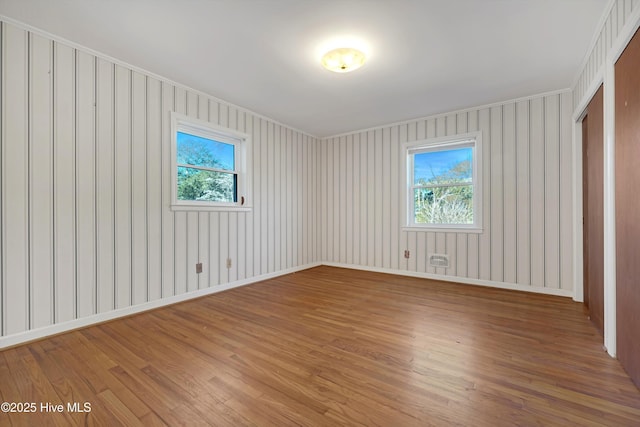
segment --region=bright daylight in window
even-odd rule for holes
[[[247,151],[248,137],[230,130],[215,127],[206,123],[175,114],[172,116],[174,155],[174,209],[191,208],[230,210],[246,207],[247,187]]]
[[[416,142],[405,144],[407,183],[407,227],[424,229],[463,229],[467,231],[477,231],[481,228],[480,207],[481,193],[479,163],[481,141],[479,133]]]

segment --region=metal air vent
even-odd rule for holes
[[[449,266],[449,256],[445,254],[430,254],[428,258],[428,260],[429,266],[433,267],[448,268]]]

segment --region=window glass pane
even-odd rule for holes
[[[444,184],[457,183],[472,183],[473,148],[469,147],[456,149],[426,152],[414,155],[414,185]]]
[[[177,180],[178,192],[178,200],[216,201],[217,202],[235,202],[237,199],[237,178],[236,174],[230,173],[207,171],[194,168],[178,167]]]
[[[234,145],[213,140],[181,132],[177,132],[177,163],[182,164],[198,166],[234,171],[235,167]]]
[[[473,185],[463,185],[461,186],[422,188],[418,188],[414,190],[414,212],[416,224],[473,224]]]

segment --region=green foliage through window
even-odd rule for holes
[[[413,154],[413,164],[414,170],[413,197],[414,221],[417,224],[470,225],[474,224],[474,210],[473,161],[473,149],[469,147],[448,150],[428,151]]]
[[[212,201],[219,202],[236,202],[236,179],[234,174],[230,173],[226,173],[183,167],[178,167],[178,200]]]
[[[234,170],[235,162],[235,145],[212,140],[183,132],[177,132],[177,200],[206,201],[230,203],[237,201],[237,175]]]

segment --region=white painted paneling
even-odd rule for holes
[[[327,221],[326,210],[328,185],[327,181],[328,177],[327,164],[327,149],[328,143],[325,139],[319,142],[317,149],[318,155],[318,161],[320,164],[320,172],[319,180],[320,186],[318,190],[318,201],[320,224],[318,244],[320,248],[320,259],[327,259]]]
[[[559,288],[560,271],[560,244],[559,240],[560,234],[560,213],[559,209],[560,203],[560,129],[560,119],[559,96],[545,98],[545,134],[544,138],[545,144],[545,160],[545,184],[544,193],[545,201],[544,205],[545,229],[545,244],[544,248],[545,262],[545,273],[544,282],[546,287]]]
[[[79,318],[97,313],[96,308],[96,184],[95,173],[96,157],[95,134],[95,66],[96,58],[77,50],[76,61],[76,211],[77,226],[76,255],[77,264],[76,286],[77,298],[76,302],[77,314]]]
[[[210,283],[211,268],[209,262],[209,250],[210,243],[209,238],[210,234],[209,229],[209,212],[198,212],[198,228],[199,236],[204,237],[199,239],[198,256],[198,263],[202,263],[202,273],[198,274],[198,289],[208,288]]]
[[[503,106],[502,117],[503,126],[502,127],[502,136],[503,184],[503,257],[503,281],[507,283],[517,283],[516,275],[517,253],[517,179],[516,136],[516,126],[515,103],[510,103]]]
[[[446,233],[437,232],[435,233],[436,239],[436,244],[435,253],[443,254],[447,254]],[[447,268],[440,267],[436,267],[436,274],[442,275],[446,275]],[[423,258],[426,259],[426,257]]]
[[[188,275],[187,277],[187,259],[188,255],[187,250],[188,246],[187,237],[187,212],[178,211],[174,213],[174,258],[175,296],[187,292]],[[183,114],[187,114],[187,96],[186,91],[182,88],[174,87],[174,96],[173,111]]]
[[[227,244],[228,252],[228,257],[231,261],[231,265],[228,269],[228,276],[226,282],[233,282],[237,280],[238,276],[238,238],[237,240],[238,232],[238,212],[230,212],[228,215],[228,240]],[[220,243],[224,243],[223,239]]]
[[[162,298],[162,184],[163,174],[162,151],[162,83],[155,78],[147,77],[146,98],[146,132],[147,140],[146,147],[147,151],[146,160],[146,188],[147,218],[146,222],[147,246],[147,284],[148,291],[147,300],[152,301]]]
[[[353,135],[352,187],[350,191],[352,195],[351,199],[353,207],[352,209],[353,215],[353,226],[351,230],[351,239],[352,245],[351,249],[353,254],[352,257],[354,264],[360,264],[360,247],[361,243],[360,238],[360,232],[362,228],[361,213],[361,194],[362,194],[360,182],[361,170],[361,150],[360,135]],[[324,227],[324,222],[321,227]],[[320,190],[324,192],[323,188]]]
[[[76,318],[76,292],[75,288],[76,278],[76,257],[75,178],[75,151],[76,147],[74,110],[75,102],[75,49],[55,43],[54,48],[54,149],[54,181],[55,189],[53,193],[54,203],[54,210],[55,296],[54,301],[56,309],[54,322],[65,322]]]
[[[383,265],[383,254],[384,246],[383,233],[384,227],[382,221],[383,213],[387,207],[383,205],[382,200],[384,195],[383,178],[384,171],[382,157],[382,129],[377,129],[374,133],[373,143],[375,148],[374,153],[374,182],[375,188],[379,190],[374,193],[374,218],[373,222],[374,226],[374,240],[373,244],[374,252],[374,261],[376,265]],[[341,206],[341,212],[345,211],[344,206]],[[341,139],[341,147],[342,145],[342,138]]]
[[[326,177],[327,186],[326,203],[322,206],[324,207],[327,224],[325,233],[327,236],[326,249],[327,255],[327,259],[335,259],[334,253],[334,249],[336,246],[336,223],[335,218],[338,212],[334,209],[336,206],[335,200],[336,196],[336,181],[339,179],[336,175],[338,171],[335,161],[334,150],[335,142],[334,139],[327,141],[326,152],[326,158],[325,162],[327,171],[327,179]]]
[[[246,257],[245,261],[246,265],[246,277],[253,277],[255,274],[255,260],[258,247],[255,243],[256,236],[254,231],[257,217],[252,209],[252,211],[247,213],[246,220],[246,240],[245,253]],[[253,143],[252,151],[251,155],[252,161],[249,167],[253,169],[253,181],[252,185],[253,191],[253,199],[250,197],[247,198],[247,204],[254,205],[255,201],[256,189],[256,166],[259,162],[255,158],[255,146],[256,142],[255,138],[254,125],[255,121],[252,117],[248,115],[245,120],[245,132],[252,137]]]
[[[8,23],[2,23],[1,76],[2,91],[1,170],[2,201],[0,208],[2,245],[0,268],[0,335],[7,336],[118,309],[126,309],[193,291],[276,272],[316,261],[318,182],[317,152],[318,140],[261,117],[206,96],[65,45]],[[171,154],[170,113],[175,111],[252,134],[253,195],[246,201],[253,206],[252,212],[171,212]],[[203,275],[195,274],[195,262],[203,262]],[[226,269],[226,258],[231,258],[232,266]]]
[[[274,243],[274,225],[273,227],[274,218],[275,202],[274,197],[268,197],[269,194],[273,194],[274,182],[274,150],[269,148],[274,146],[273,137],[273,124],[264,122],[262,131],[264,135],[262,136],[264,157],[261,157],[266,160],[263,170],[264,186],[262,189],[262,198],[265,208],[263,213],[264,217],[262,225],[263,229],[263,265],[266,272],[274,272],[275,262],[274,254],[275,250]]]
[[[623,33],[623,29],[628,22],[629,18],[637,11],[640,6],[640,0],[615,0],[607,17],[599,31],[598,36],[585,59],[585,62],[581,70],[573,88],[573,106],[576,107],[580,106],[584,107],[593,94],[589,91],[594,87],[597,88],[603,77],[603,66],[608,53],[613,45]]]
[[[268,154],[269,150],[268,125],[266,120],[260,119],[259,133],[260,147],[260,154],[257,158],[261,159],[259,168],[260,172],[259,187],[254,191],[259,190],[259,202],[255,208],[256,212],[259,213],[259,234],[260,238],[259,267],[259,272],[268,272],[269,237],[268,228],[268,178]]]
[[[282,233],[281,212],[281,203],[283,195],[281,189],[281,179],[282,165],[280,153],[281,153],[281,126],[275,125],[273,131],[273,139],[272,143],[273,149],[273,171],[272,175],[273,191],[273,196],[269,199],[273,201],[273,212],[271,229],[273,229],[273,271],[279,271],[281,268],[282,254],[280,249],[282,246],[281,231]]]
[[[319,222],[316,217],[317,213],[317,209],[311,208],[317,203],[317,189],[319,186],[317,180],[317,165],[318,165],[316,149],[318,144],[306,136],[300,139],[302,143],[298,142],[297,134],[294,138],[294,145],[298,151],[298,157],[303,159],[299,164],[296,173],[298,175],[302,174],[304,178],[303,182],[296,182],[296,212],[302,214],[303,220],[295,228],[295,236],[294,240],[298,245],[302,245],[303,249],[302,255],[298,252],[294,251],[294,265],[297,263],[298,255],[302,256],[303,262],[306,263],[313,259],[317,259],[317,246],[318,238],[317,233]],[[305,192],[303,188],[312,188],[315,190],[311,193]]]
[[[116,105],[115,130],[115,167],[117,172],[115,176],[115,255],[116,279],[115,288],[116,308],[123,308],[131,305],[132,297],[132,254],[131,250],[132,242],[132,213],[131,174],[133,165],[131,159],[132,148],[131,143],[132,138],[131,111],[131,71],[121,66],[116,66],[115,75],[115,101]]]
[[[4,237],[5,227],[5,223],[3,218],[5,198],[4,199],[5,189],[4,158],[5,154],[5,143],[4,122],[5,118],[3,112],[6,105],[4,96],[0,101],[0,336],[4,335],[6,320],[6,304],[5,306],[6,297],[5,290],[6,286],[5,267],[4,268],[6,246]],[[5,60],[4,52],[5,48],[5,43],[4,39],[5,35],[4,23],[0,21],[0,62]],[[4,94],[5,86],[5,80],[0,77],[0,94]]]
[[[339,139],[334,137],[332,147],[333,156],[329,163],[333,166],[333,189],[331,193],[333,198],[333,208],[329,211],[333,219],[332,259],[336,260],[340,259],[341,233],[340,227],[341,221],[341,212],[340,195],[344,180],[344,172],[340,165],[341,157],[341,145]]]
[[[219,212],[211,212],[209,215],[209,261],[208,263],[210,271],[209,282],[209,286],[215,286],[221,283],[220,280],[220,271],[221,266],[220,261],[220,245],[219,232],[220,228],[219,224],[220,214]]]
[[[390,130],[390,151],[389,156],[390,162],[389,173],[390,177],[389,182],[390,201],[389,205],[390,215],[389,219],[390,245],[390,249],[391,263],[390,268],[394,269],[398,269],[400,264],[400,250],[399,246],[400,236],[400,228],[392,225],[398,224],[400,219],[400,210],[394,207],[399,207],[400,197],[399,187],[401,178],[400,151],[399,132],[397,127]]]
[[[30,324],[29,239],[29,119],[28,76],[29,36],[27,32],[3,23],[2,30],[2,159],[2,229],[3,317],[3,334],[19,333],[30,329]]]
[[[368,131],[366,136],[367,152],[367,180],[367,207],[366,211],[367,223],[367,232],[368,240],[366,255],[367,262],[371,265],[375,265],[376,237],[375,216],[380,213],[376,211],[376,207],[375,203],[376,195],[380,189],[375,186],[377,182],[376,176],[380,172],[374,168],[376,167],[375,161],[376,151],[374,131]]]
[[[467,273],[469,278],[479,279],[479,254],[480,242],[478,234],[472,234],[467,236],[468,243],[467,244]],[[479,130],[479,110],[467,112],[467,131],[470,132]],[[483,223],[486,224],[488,218],[483,216]]]
[[[261,223],[262,219],[261,210],[261,182],[262,174],[260,169],[262,164],[258,159],[260,158],[262,145],[260,141],[261,135],[261,120],[257,118],[252,119],[253,125],[252,139],[253,177],[253,198],[252,203],[254,207],[252,212],[253,220],[253,270],[255,274],[261,271]]]
[[[114,150],[114,130],[115,126],[114,115],[114,78],[115,68],[114,64],[106,60],[98,58],[96,72],[96,180],[97,262],[97,312],[102,313],[115,309],[115,284],[114,241],[114,189],[115,173]]]
[[[319,163],[319,159],[314,152],[317,144],[310,145],[307,138],[301,138],[299,134],[294,134],[292,140],[293,159],[299,159],[294,166],[292,172],[295,176],[303,176],[303,180],[294,182],[293,183],[292,203],[293,207],[292,212],[293,216],[302,215],[302,221],[299,222],[292,228],[293,234],[292,240],[297,247],[302,247],[302,252],[298,251],[292,250],[292,254],[293,266],[301,261],[305,263],[312,259],[315,259],[314,250],[318,240],[316,223],[312,215],[317,214],[316,209],[311,208],[314,201],[317,201],[318,192],[308,193],[303,190],[306,188],[318,188],[317,184],[314,180],[314,175],[316,171],[315,165]]]
[[[351,174],[350,168],[347,168],[347,150],[346,137],[344,136],[337,141],[339,149],[335,150],[338,158],[334,165],[339,165],[338,173],[340,177],[336,194],[339,194],[339,202],[337,211],[339,220],[337,229],[338,231],[338,239],[335,240],[338,244],[338,247],[335,253],[338,259],[346,259],[346,249],[347,245],[346,230],[346,217],[347,211],[346,207],[347,191],[347,175]]]
[[[283,152],[285,159],[285,178],[283,183],[285,187],[284,191],[285,197],[284,197],[286,205],[284,211],[287,215],[283,215],[284,225],[286,230],[285,265],[289,269],[293,264],[294,226],[294,222],[291,220],[294,213],[294,205],[297,209],[297,202],[299,199],[299,195],[295,193],[294,187],[294,183],[292,179],[294,169],[300,166],[302,159],[299,159],[294,153],[294,147],[292,139],[292,130],[286,130],[286,146]],[[306,249],[303,246],[303,251]]]
[[[380,198],[382,206],[381,223],[381,238],[382,260],[381,264],[386,268],[390,268],[391,264],[391,243],[392,239],[391,232],[391,186],[391,179],[383,179],[391,176],[391,131],[389,127],[381,130],[382,138],[381,169],[382,173],[380,178],[382,185],[382,193]]]
[[[412,271],[418,271],[418,263],[417,261],[419,258],[421,263],[424,263],[424,254],[420,255],[417,250],[417,233],[412,231],[407,233],[407,246],[406,246],[410,253],[410,257],[408,260],[407,270]]]
[[[560,214],[560,256],[559,261],[561,270],[560,273],[560,285],[563,289],[572,290],[573,276],[573,267],[572,263],[573,257],[573,216],[572,209],[573,191],[572,172],[571,168],[563,167],[563,165],[571,164],[574,155],[573,151],[573,145],[566,142],[572,139],[572,124],[570,120],[565,120],[562,118],[571,117],[573,107],[571,94],[567,92],[561,95],[560,102],[561,131],[560,136],[560,156],[559,160],[560,170],[560,191],[559,198],[560,204],[559,208]]]
[[[335,238],[332,234],[334,231],[334,217],[331,207],[335,205],[333,201],[334,185],[333,144],[332,140],[327,140],[323,145],[323,151],[322,156],[324,160],[323,165],[324,180],[326,188],[323,193],[322,207],[324,220],[323,225],[323,240],[323,259],[333,259],[333,243]]]
[[[484,187],[489,189],[490,195],[490,231],[491,255],[490,280],[502,282],[504,278],[504,251],[503,247],[504,239],[504,188],[505,178],[503,174],[503,165],[504,161],[503,156],[503,106],[497,106],[490,109],[490,185]]]
[[[147,301],[148,297],[147,264],[147,186],[146,180],[147,172],[147,126],[146,119],[147,113],[146,91],[147,87],[146,76],[137,72],[132,72],[132,148],[131,152],[132,160],[131,183],[132,207],[132,274],[133,294],[132,303],[136,305]]]
[[[491,201],[491,197],[493,190],[491,186],[491,167],[492,163],[491,154],[491,117],[489,108],[484,108],[478,111],[478,129],[483,132],[483,152],[482,156],[483,170],[483,206],[482,204],[483,214],[484,232],[478,236],[478,275],[481,280],[491,280],[491,237],[492,225],[491,216],[492,210]]]
[[[408,232],[401,232],[400,236],[399,250],[402,254],[399,261],[400,269],[408,270],[408,262],[409,260],[404,257],[404,252],[408,247]],[[399,139],[399,148],[403,143],[408,142],[408,125],[398,125]],[[399,185],[403,186],[407,184],[404,182],[405,178],[401,177],[399,179]],[[399,224],[401,224],[406,220],[399,216]],[[399,153],[399,161],[402,162],[406,161]],[[401,199],[399,197],[399,203],[403,203]],[[401,193],[400,191],[397,192]]]
[[[468,252],[468,235],[461,233],[456,233],[455,235],[457,240],[456,245],[456,260],[455,271],[454,275],[463,277],[467,277],[468,273],[467,274],[468,268],[467,262]]]
[[[448,114],[326,139],[320,143],[322,154],[320,164],[322,177],[319,190],[321,197],[323,261],[374,268],[436,274],[516,285],[570,289],[572,273],[560,260],[571,256],[570,248],[561,242],[561,237],[571,241],[571,162],[560,160],[569,155],[571,118],[570,109],[562,104],[571,102],[571,93],[565,92]],[[483,133],[483,233],[400,231],[401,222],[399,193],[404,180],[399,174],[402,142],[476,131]],[[427,266],[428,253],[447,253],[452,267],[446,269]],[[406,261],[402,255],[406,248],[412,256]]]
[[[411,239],[415,237],[416,240],[414,257],[416,261],[416,271],[420,272],[424,272],[428,269],[427,264],[428,251],[427,250],[427,239],[432,244],[432,233],[412,233]],[[414,242],[411,240],[411,244]]]
[[[253,211],[245,213],[245,245],[244,249],[245,259],[245,277],[254,277],[254,259],[255,251],[254,238],[255,240],[254,231],[254,226],[255,216]],[[254,122],[251,116],[247,114],[245,117],[245,133],[249,135],[254,135],[253,128],[253,124]],[[247,204],[253,204],[253,200],[247,199]],[[254,157],[253,163],[254,165],[254,175],[255,173],[255,165],[257,162]],[[253,143],[255,144],[255,139]],[[255,196],[255,189],[254,194]]]
[[[199,260],[198,253],[199,249],[198,212],[185,212],[185,227],[184,232],[186,236],[185,246],[186,250],[181,258],[184,263],[183,267],[186,271],[186,292],[192,292],[198,289],[198,275],[196,272],[195,267]],[[199,115],[199,98],[198,94],[188,90],[184,92],[184,101],[186,105],[185,114],[190,117],[198,119]],[[178,91],[182,97],[183,91]]]
[[[531,284],[538,287],[544,286],[545,270],[545,226],[545,180],[546,168],[545,162],[544,99],[538,98],[531,100],[530,108],[530,138],[529,142],[530,182],[530,206],[532,215],[530,216],[531,226],[530,246]]]
[[[311,188],[314,184],[312,180],[315,170],[312,165],[321,161],[308,147],[299,134],[292,132],[290,136],[291,158],[290,176],[302,176],[301,180],[291,182],[291,191],[289,199],[291,206],[288,219],[291,223],[290,232],[291,247],[288,251],[291,265],[295,265],[300,262],[311,258],[312,246],[319,242],[315,234],[315,223],[312,224],[311,219],[313,212],[309,209],[311,200],[318,200],[318,192],[314,191],[311,195],[301,191],[305,188]],[[301,221],[295,223],[290,219],[301,216]],[[300,252],[293,249],[297,247],[301,247]]]
[[[30,298],[31,314],[30,327],[36,329],[53,323],[54,313],[53,246],[53,128],[52,41],[31,33],[29,41],[29,64],[30,68],[29,95],[29,194],[29,234]]]
[[[173,86],[163,81],[161,89],[161,118],[162,168],[161,193],[162,197],[161,218],[162,227],[161,238],[162,243],[161,247],[162,253],[162,297],[164,298],[176,295],[175,274],[175,215],[170,209],[172,185],[171,173],[165,172],[171,170],[171,156],[170,113],[173,109],[175,104],[174,98],[175,94]]]
[[[465,233],[456,233],[456,262],[454,275],[464,277],[466,277],[468,273],[468,235]],[[455,119],[456,127],[452,133],[462,134],[468,132],[468,112],[462,112],[457,114]]]
[[[346,203],[347,198],[353,199],[354,181],[354,150],[353,135],[348,135],[346,138],[345,149],[345,166],[344,170],[347,171],[345,179],[344,190],[346,194],[345,199],[345,234],[344,238],[345,240],[344,249],[346,253],[345,259],[348,264],[353,264],[353,242],[353,230],[354,222],[358,222],[354,217],[354,203]]]
[[[424,271],[431,274],[436,274],[436,267],[430,266],[427,260],[428,254],[437,253],[436,242],[436,232],[427,232],[425,233],[419,233],[424,235],[422,237],[425,241],[425,248],[424,252],[415,254],[419,264],[419,270]]]
[[[199,212],[186,212],[186,219],[185,223],[186,229],[186,263],[185,267],[187,274],[186,291],[191,292],[197,290],[199,278],[196,272],[196,265],[199,261],[199,220],[198,222]]]
[[[229,212],[221,212],[219,219],[218,240],[219,238],[219,261],[220,283],[227,283],[229,280],[229,268],[227,268],[227,260],[229,256]]]
[[[530,199],[530,148],[529,144],[530,132],[529,110],[530,100],[521,101],[516,104],[516,192],[517,196],[515,201],[516,221],[516,268],[517,272],[516,283],[527,285],[531,283],[530,263],[531,257],[531,250],[530,245],[531,233],[530,212],[531,214]]]
[[[571,238],[569,204],[571,196],[568,139],[570,94],[553,95],[407,122],[320,141],[220,101],[113,63],[3,23],[2,34],[2,193],[1,332],[6,335],[184,293],[323,260],[378,268],[427,272],[526,285],[559,287],[570,289],[571,272],[561,260],[572,257],[562,239]],[[401,144],[409,140],[481,130],[484,138],[484,232],[479,234],[402,232],[400,228]],[[252,134],[253,211],[245,213],[171,212],[171,186],[170,115],[172,110]],[[426,265],[428,252],[449,252],[453,267],[434,269]],[[194,272],[198,260],[206,267],[200,276]],[[409,261],[402,256],[405,249],[412,251]],[[226,258],[232,259],[232,268],[226,269]],[[47,294],[35,299],[35,290]],[[550,167],[555,174],[544,176]],[[46,155],[34,157],[34,150]]]
[[[276,217],[279,222],[279,232],[276,234],[279,236],[277,244],[280,255],[280,262],[277,270],[282,270],[287,268],[288,227],[287,224],[287,199],[288,195],[286,186],[287,182],[287,164],[286,160],[287,148],[287,144],[286,129],[280,125],[279,139],[278,137],[277,151],[280,164],[278,180],[279,194],[278,201],[279,199],[279,212]]]
[[[234,252],[234,256],[236,269],[236,275],[235,280],[242,280],[246,278],[246,266],[248,253],[246,243],[246,212],[239,212],[235,215],[237,216],[236,233],[237,239],[233,239],[236,245]]]

